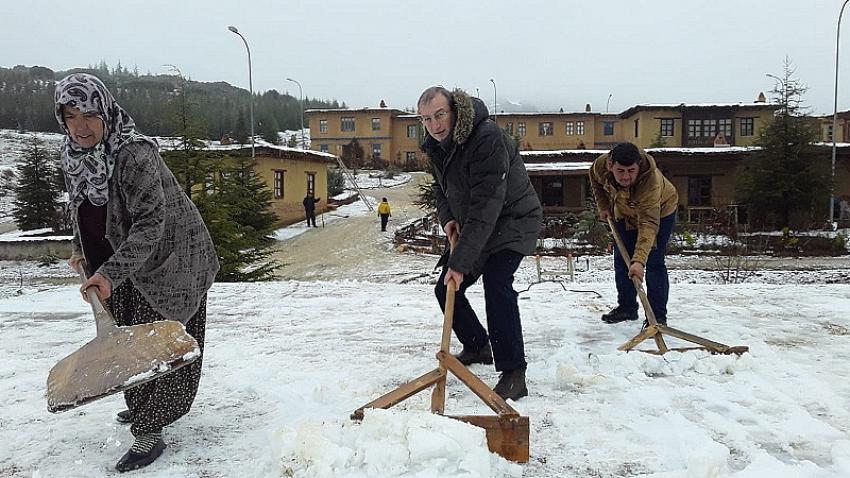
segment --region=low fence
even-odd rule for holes
[[[30,238],[18,240],[10,240],[0,241],[0,260],[39,260],[51,256],[59,258],[67,258],[71,256],[72,251],[71,238],[56,237],[42,239]]]

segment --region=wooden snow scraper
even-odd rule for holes
[[[436,355],[439,367],[424,374],[355,410],[351,416],[353,420],[363,420],[365,408],[389,408],[434,385],[431,398],[431,412],[443,415],[445,406],[446,382],[448,372],[452,373],[497,414],[495,415],[477,415],[447,416],[485,429],[489,450],[515,462],[527,462],[529,458],[529,418],[521,415],[450,353],[450,344],[455,300],[456,284],[452,279],[448,284],[440,351]]]
[[[651,338],[655,341],[658,350],[639,350],[653,354],[662,355],[670,351],[706,350],[713,354],[735,354],[740,355],[749,351],[748,346],[730,346],[719,343],[658,323],[640,279],[631,278],[645,313],[648,326],[634,337],[617,349],[621,351],[630,351],[644,341]],[[609,216],[608,224],[623,259],[627,265],[631,264],[631,257],[628,253],[613,222]],[[664,334],[699,345],[696,347],[668,348],[664,338]]]
[[[132,388],[165,375],[195,361],[201,354],[197,341],[188,334],[181,323],[169,320],[118,328],[110,312],[104,306],[94,287],[90,287],[85,292],[94,313],[97,332],[96,337],[78,350],[59,361],[49,372],[46,393],[49,411],[54,413],[72,409],[106,396]],[[81,263],[77,269],[83,279],[87,279]]]

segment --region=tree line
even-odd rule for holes
[[[198,138],[218,140],[227,135],[237,140],[245,141],[250,132],[249,91],[221,82],[206,83],[193,81],[178,74],[140,74],[137,69],[130,70],[119,64],[111,69],[102,62],[98,65],[64,71],[56,71],[40,66],[16,66],[12,68],[0,68],[0,129],[15,129],[21,131],[60,132],[53,113],[53,97],[55,82],[70,73],[85,72],[98,76],[116,97],[119,103],[132,115],[141,133],[157,136],[173,136],[181,129],[174,111],[174,99],[180,96],[182,89],[190,90],[195,106],[194,117]],[[301,128],[301,105],[298,98],[272,90],[254,94],[255,132],[270,140],[277,140],[276,132],[284,130]],[[304,98],[304,108],[345,108],[344,102]]]

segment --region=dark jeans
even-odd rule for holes
[[[651,250],[645,265],[645,277],[648,299],[657,320],[666,320],[669,291],[669,282],[665,259],[667,246],[676,222],[676,212],[665,217],[661,218],[658,232],[656,236],[656,244]],[[614,257],[615,277],[618,294],[618,305],[627,310],[637,310],[636,290],[632,281],[628,276],[628,267],[621,255],[618,248],[614,246]],[[637,230],[626,230],[625,220],[618,220],[615,224],[626,249],[630,256],[633,256],[637,238]]]
[[[316,225],[316,221],[315,210],[305,210],[307,225],[309,227],[311,226],[311,222],[313,227],[317,227]]]
[[[389,214],[382,214],[380,215],[381,219],[381,232],[385,232],[389,217]]]
[[[456,293],[453,321],[453,330],[464,347],[477,350],[484,346],[489,337],[497,371],[524,369],[526,365],[521,323],[517,301],[517,295],[512,286],[515,273],[524,256],[513,251],[505,250],[492,255],[487,259],[481,274],[485,296],[485,304],[488,330],[484,329],[465,296],[465,290],[477,281],[479,274],[466,274]],[[447,288],[443,282],[447,270],[445,266],[435,287],[435,293],[442,310],[445,310]]]

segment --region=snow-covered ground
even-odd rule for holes
[[[383,393],[435,367],[442,318],[429,284],[366,283],[354,281],[215,284],[210,292],[204,378],[193,411],[165,431],[169,447],[154,465],[133,474],[154,477],[484,477],[517,476],[538,477],[781,478],[850,477],[850,285],[675,284],[671,292],[670,325],[730,345],[750,345],[750,353],[740,356],[711,356],[701,352],[669,353],[662,357],[615,350],[638,331],[638,323],[603,325],[597,317],[615,303],[613,284],[600,259],[599,282],[541,283],[528,287],[536,274],[533,259],[525,259],[517,282],[526,342],[530,395],[513,405],[531,420],[531,462],[518,467],[486,452],[482,431],[427,413],[429,394],[419,394],[387,412],[369,413],[360,426],[348,420],[349,413]],[[114,396],[57,416],[46,412],[45,381],[50,367],[94,336],[94,322],[75,285],[57,285],[40,291],[31,289],[0,299],[0,411],[0,476],[23,477],[114,476],[113,465],[132,441],[128,429],[112,419],[123,403]],[[488,414],[487,408],[457,381],[450,378],[446,412],[455,414]],[[492,386],[498,377],[490,365],[471,368]],[[469,291],[474,308],[483,312],[483,291],[479,285]]]

